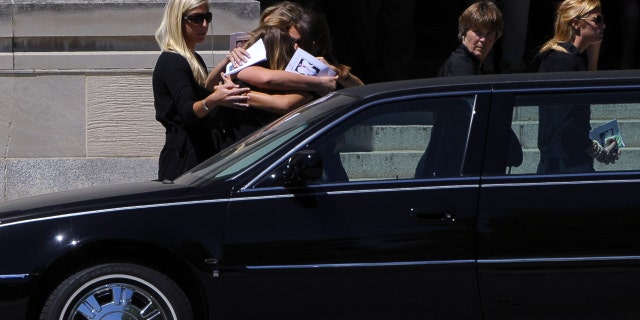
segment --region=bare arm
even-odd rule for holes
[[[237,74],[237,79],[254,86],[270,90],[277,90],[312,91],[323,95],[335,90],[336,86],[337,77],[315,77],[289,72],[282,70],[273,70],[258,66],[251,66],[241,70]]]
[[[245,108],[249,106],[247,102],[249,98],[247,94],[250,92],[248,88],[240,88],[229,80],[225,84],[221,84],[217,86],[214,86],[213,92],[203,100],[194,102],[193,107],[194,112],[198,117],[203,118],[216,107],[221,106],[237,108]]]
[[[206,88],[212,91],[214,86],[224,81],[220,75],[225,71],[227,63],[232,62],[235,68],[242,65],[250,56],[248,52],[242,48],[236,48],[231,51],[217,64],[213,68],[210,72],[205,85]]]
[[[251,91],[249,94],[249,105],[253,108],[277,114],[284,114],[312,100],[313,96],[308,92],[303,91],[297,92],[278,94],[271,94],[255,91]]]
[[[220,61],[217,65],[213,67],[208,76],[205,85],[205,87],[209,90],[213,91],[213,87],[218,84],[224,81],[223,80],[221,76],[221,75],[224,71],[226,66],[229,61],[228,58],[225,58]]]

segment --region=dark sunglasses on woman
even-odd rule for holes
[[[183,20],[185,20],[189,22],[197,25],[201,25],[206,19],[207,23],[211,23],[212,19],[212,15],[211,11],[206,13],[199,13],[193,14],[186,16],[183,17]]]
[[[583,17],[580,19],[585,20],[593,21],[596,25],[600,25],[604,24],[604,16],[602,15],[598,15],[592,18]]]

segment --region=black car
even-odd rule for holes
[[[640,202],[640,79],[640,70],[622,71],[501,75],[417,80],[375,84],[336,92],[285,116],[215,156],[174,181],[153,181],[63,192],[8,202],[0,207],[0,319],[430,319],[636,319],[640,314]],[[620,158],[610,165],[594,161],[594,171],[539,173],[539,109],[576,105],[588,105],[593,129],[616,119],[620,139]],[[563,152],[577,148],[568,144]]]

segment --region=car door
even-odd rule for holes
[[[479,284],[486,319],[636,319],[640,313],[640,217],[640,158],[638,154],[637,120],[640,113],[640,91],[629,86],[616,90],[590,86],[588,91],[573,89],[534,92],[519,94],[510,93],[496,94],[495,102],[498,109],[492,110],[493,130],[489,135],[486,163],[496,164],[503,161],[496,156],[505,153],[496,146],[505,146],[504,137],[497,129],[503,128],[513,120],[512,127],[518,134],[524,150],[524,160],[521,166],[505,170],[504,161],[500,170],[495,165],[484,174],[480,197],[478,222],[479,250]],[[574,173],[536,174],[540,156],[538,139],[539,107],[558,108],[577,104],[589,106],[592,128],[617,118],[625,144],[618,162],[607,165],[596,161],[594,171]]]
[[[303,149],[319,151],[322,155],[324,171],[323,178],[298,187],[283,187],[280,177],[288,159],[275,166],[255,184],[247,187],[233,197],[228,214],[224,249],[226,312],[240,318],[257,316],[284,319],[355,319],[481,319],[475,271],[475,216],[479,182],[478,175],[461,176],[475,100],[470,97],[397,99],[371,104],[305,143]]]

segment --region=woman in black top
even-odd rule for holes
[[[492,1],[479,1],[469,6],[459,17],[459,29],[458,38],[461,44],[457,49],[455,49],[439,70],[437,76],[442,77],[472,75],[476,75],[486,73],[482,67],[485,60],[498,38],[501,36],[504,24],[501,11]]]
[[[485,73],[482,65],[497,40],[502,34],[504,23],[500,9],[492,1],[480,1],[474,3],[465,9],[459,18],[458,35],[460,46],[454,50],[439,70],[437,77],[446,77],[480,75]],[[455,176],[460,174],[461,163],[468,132],[471,119],[471,112],[465,113],[458,111],[450,113],[439,112],[436,117],[428,146],[417,167],[416,177],[426,177]],[[510,138],[508,166],[519,166],[522,161],[522,151],[517,137],[511,129]]]
[[[219,119],[234,109],[228,108],[220,108],[219,106],[242,108],[247,107],[247,96],[248,88],[240,88],[232,83],[215,86],[213,93],[204,88],[207,77],[207,68],[202,58],[195,51],[196,44],[204,41],[212,18],[208,2],[204,0],[169,0],[165,8],[163,19],[156,33],[156,39],[162,51],[155,66],[152,79],[156,119],[165,127],[166,137],[164,146],[160,154],[158,176],[158,180],[172,180],[217,152],[223,147],[224,138],[217,129],[223,120]]]
[[[590,105],[569,105],[565,106],[539,106],[538,146],[540,151],[540,160],[537,173],[567,173],[594,172],[593,162],[594,158],[606,164],[613,162],[618,159],[615,142],[605,147],[589,137],[590,125]],[[589,69],[587,53],[594,48],[599,49],[605,27],[604,21],[599,0],[567,0],[562,2],[558,8],[555,26],[555,34],[553,38],[544,44],[538,55],[540,61],[539,72],[584,71]]]

